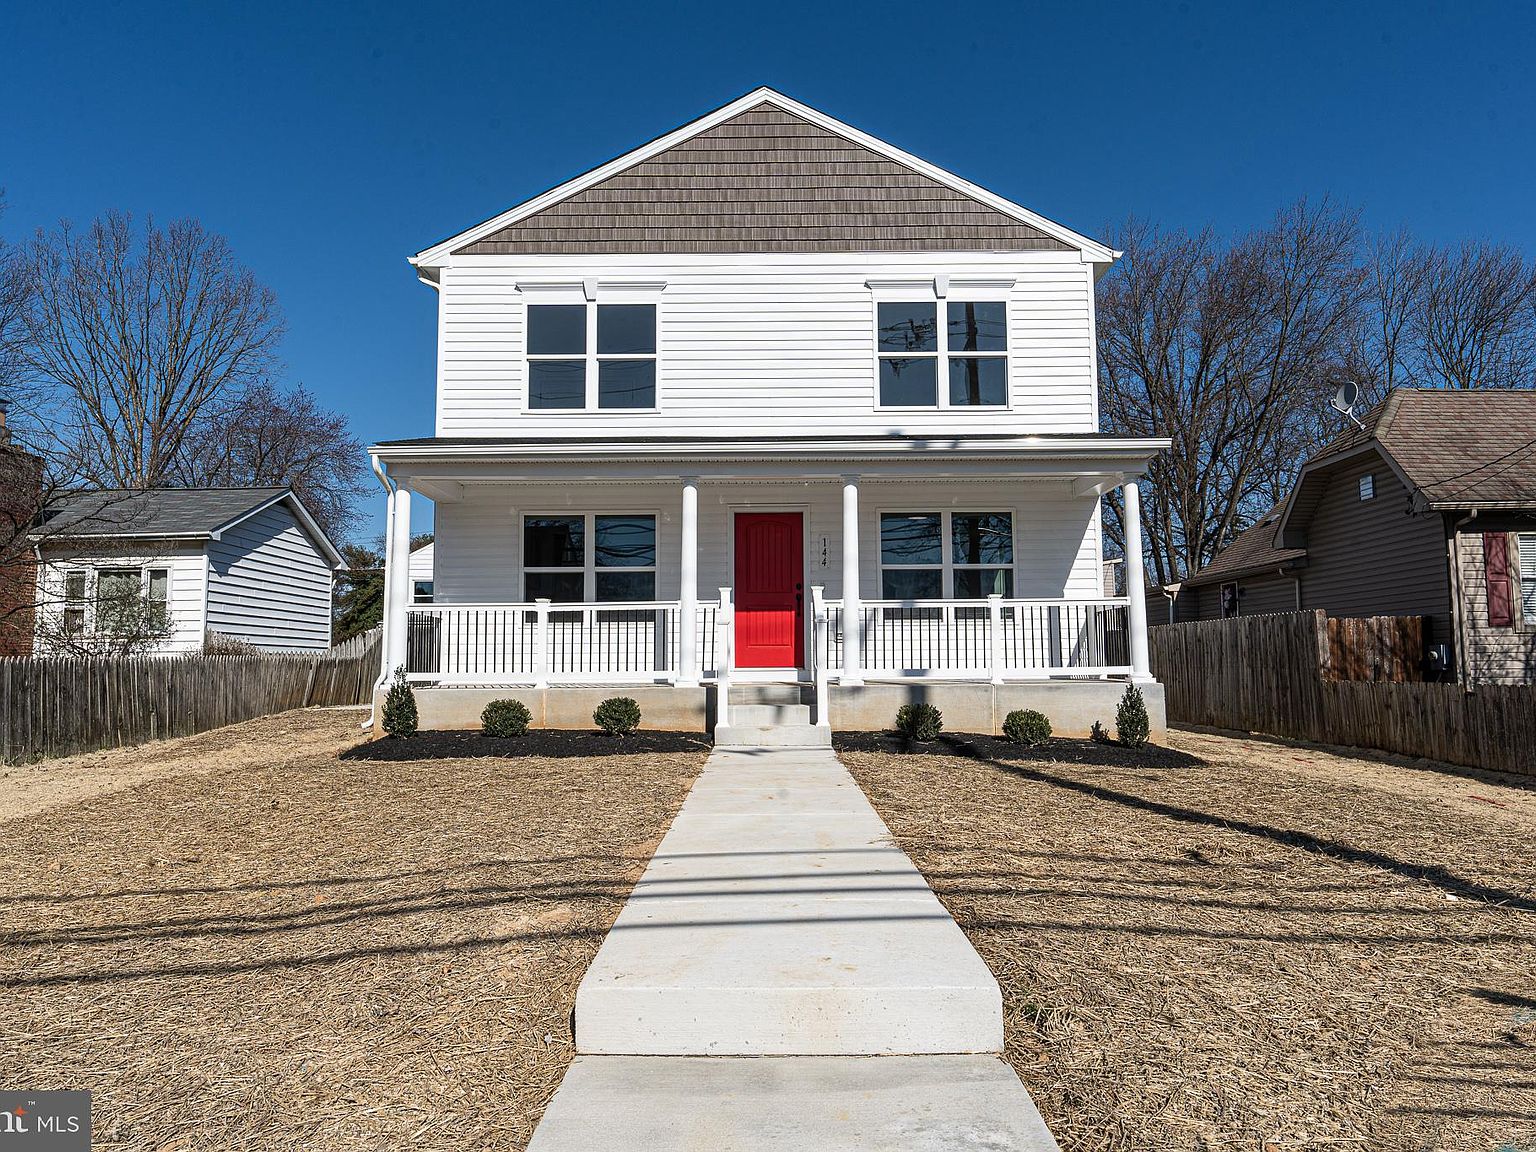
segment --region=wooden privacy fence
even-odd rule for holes
[[[1319,611],[1158,626],[1148,630],[1152,673],[1165,687],[1168,721],[1253,732],[1309,741],[1367,748],[1536,777],[1536,686],[1482,686],[1471,692],[1455,684],[1336,679],[1338,668],[1333,639],[1341,632]],[[1391,630],[1376,624],[1378,636]],[[1391,646],[1405,642],[1394,635]],[[1390,668],[1390,660],[1374,666]]]
[[[1379,616],[1366,618],[1326,618],[1327,643],[1325,677],[1332,680],[1406,682],[1423,680],[1426,619],[1421,616]]]
[[[380,669],[380,631],[376,629],[323,653],[109,658],[16,658],[0,660],[0,763],[69,754],[194,733],[293,708],[368,703]]]

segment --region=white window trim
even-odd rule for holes
[[[875,519],[875,552],[878,562],[876,599],[884,599],[884,571],[931,571],[938,567],[941,571],[940,599],[955,599],[953,575],[956,570],[983,570],[1006,569],[1010,572],[1013,591],[1010,599],[1019,599],[1019,543],[1020,519],[1017,509],[1000,507],[966,507],[949,509],[902,506],[877,508]],[[1010,540],[1013,559],[1010,564],[956,564],[953,560],[952,518],[956,515],[987,515],[1007,514],[1010,519]],[[882,522],[884,516],[913,516],[937,513],[940,517],[941,547],[941,564],[887,564],[883,559]]]
[[[1374,473],[1368,472],[1359,476],[1358,485],[1359,502],[1363,502],[1374,499],[1375,494],[1374,483]]]
[[[96,612],[100,601],[100,578],[106,572],[125,572],[137,570],[140,584],[139,595],[147,604],[149,600],[151,573],[164,571],[166,595],[164,601],[165,611],[169,620],[173,603],[172,586],[174,573],[171,565],[163,562],[152,562],[140,564],[124,563],[97,564],[90,567],[72,566],[64,569],[61,593],[61,624],[65,614],[72,610],[84,609],[83,627],[79,635],[92,636],[100,634]],[[84,601],[72,601],[68,595],[68,580],[71,573],[84,574],[86,593]]]
[[[1516,602],[1519,608],[1519,626],[1522,631],[1536,631],[1536,578],[1527,585],[1524,571],[1528,564],[1536,575],[1536,532],[1514,532],[1513,536],[1516,544],[1513,570]],[[1532,603],[1531,609],[1527,608],[1527,599]]]
[[[611,287],[586,282],[580,285],[522,283],[518,286],[525,296],[522,332],[523,413],[533,417],[559,417],[582,413],[657,413],[662,408],[663,366],[662,358],[663,316],[660,294],[665,282],[615,285]],[[656,321],[655,352],[650,354],[599,355],[597,348],[597,308],[606,305],[647,305],[654,308]],[[528,353],[530,322],[529,308],[550,305],[581,305],[585,307],[585,355]],[[600,407],[599,366],[602,360],[649,360],[655,365],[653,403],[650,407]],[[564,408],[536,408],[532,406],[531,363],[541,361],[569,361],[584,360],[584,406]]]
[[[518,596],[527,597],[526,576],[530,574],[567,574],[581,571],[583,575],[583,597],[580,604],[610,604],[618,606],[656,602],[655,593],[659,593],[662,517],[659,510],[639,509],[628,511],[604,510],[581,512],[564,509],[545,511],[530,510],[520,512],[517,519],[519,567]],[[649,566],[599,567],[595,564],[595,520],[601,517],[649,517],[653,519],[657,562]],[[561,567],[545,566],[531,566],[526,563],[526,521],[530,518],[584,519],[584,552],[583,563],[580,569],[573,565]],[[655,576],[652,601],[600,601],[596,599],[596,576],[599,571],[651,573]]]
[[[870,328],[873,353],[873,411],[884,414],[953,411],[970,413],[1011,412],[1015,409],[1012,292],[1015,279],[957,279],[941,276],[922,280],[870,280],[865,283],[871,291]],[[1000,359],[1004,365],[1005,402],[1001,405],[955,405],[949,400],[949,360],[947,307],[948,303],[999,303],[1003,304],[1005,348],[1000,352],[980,353],[958,352],[952,355],[959,359]],[[935,352],[883,353],[880,346],[879,307],[884,303],[933,303],[937,325]],[[880,371],[882,358],[919,358],[935,360],[935,405],[885,405],[881,402]]]

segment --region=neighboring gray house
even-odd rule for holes
[[[333,578],[343,558],[296,495],[287,487],[111,490],[68,497],[47,509],[33,538],[40,560],[36,653],[41,654],[89,646],[89,639],[111,627],[109,606],[138,598],[166,613],[170,630],[156,650],[167,653],[198,651],[210,632],[230,637],[270,652],[320,651],[330,646]]]
[[[1292,494],[1180,587],[1174,615],[1181,621],[1319,608],[1336,617],[1419,614],[1428,618],[1427,644],[1449,646],[1456,678],[1467,684],[1536,682],[1536,390],[1395,389],[1364,417],[1364,429],[1350,430],[1307,461]]]

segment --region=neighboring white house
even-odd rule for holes
[[[413,550],[410,555],[409,566],[409,576],[411,583],[411,604],[431,604],[434,600],[434,545],[430,542]]]
[[[169,653],[200,651],[208,634],[217,633],[274,653],[321,650],[330,646],[333,580],[343,558],[290,488],[264,488],[111,490],[63,498],[48,508],[34,537],[40,562],[37,655],[91,645],[87,641],[112,627],[113,606],[138,598],[163,613],[170,626],[157,651]]]
[[[763,88],[412,257],[418,276],[439,294],[436,434],[370,449],[389,494],[389,573],[405,568],[413,493],[434,501],[433,603],[411,605],[406,583],[392,576],[386,594],[386,668],[406,664],[428,723],[471,723],[490,686],[521,688],[545,724],[589,723],[591,685],[648,685],[648,716],[725,717],[710,694],[725,679],[816,683],[819,726],[887,726],[899,701],[940,702],[955,729],[996,726],[1003,707],[1041,706],[1071,732],[1111,717],[1124,677],[1145,681],[1157,723],[1162,695],[1148,675],[1136,481],[1165,440],[1099,434],[1093,284],[1119,253],[775,92]],[[1127,599],[1104,594],[1099,496],[1122,486],[1128,511]]]

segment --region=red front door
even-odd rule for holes
[[[735,652],[737,668],[799,668],[803,663],[804,605],[801,513],[738,513],[735,518]]]

